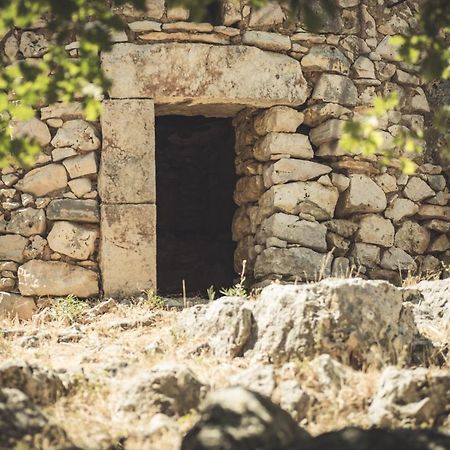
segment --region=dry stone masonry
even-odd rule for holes
[[[101,55],[101,63],[113,86],[106,94],[101,122],[86,122],[79,103],[43,106],[34,120],[12,124],[12,136],[31,136],[43,147],[32,170],[7,167],[0,172],[0,309],[14,314],[13,302],[17,303],[17,313],[26,318],[34,307],[26,301],[43,296],[132,295],[156,286],[156,213],[154,115],[201,115],[212,117],[233,117],[236,139],[236,181],[234,199],[237,207],[232,226],[237,274],[246,260],[247,278],[257,283],[275,279],[302,281],[353,272],[370,279],[384,279],[395,282],[408,273],[439,273],[445,276],[450,257],[449,169],[431,158],[432,148],[421,157],[416,175],[402,175],[395,162],[385,168],[378,164],[380,156],[346,155],[339,145],[342,123],[363,114],[376,94],[398,93],[402,104],[380,121],[386,147],[402,129],[422,128],[430,108],[417,68],[397,61],[388,37],[414,27],[417,2],[409,0],[391,8],[382,1],[360,0],[339,2],[340,13],[327,19],[316,34],[288,22],[286,12],[276,1],[255,12],[247,4],[224,0],[220,25],[188,22],[189,12],[182,8],[166,9],[162,0],[148,0],[145,13],[125,5],[118,10],[126,25],[124,32],[114,33],[112,52]],[[51,36],[44,22],[29,30],[12,29],[1,41],[1,50],[12,63],[17,59],[40,58],[46,53]],[[76,37],[65,46],[71,56],[78,57]]]

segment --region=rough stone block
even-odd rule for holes
[[[0,261],[9,261],[22,262],[24,257],[23,254],[26,247],[28,243],[28,239],[19,235],[6,235],[4,236],[0,236]]]
[[[72,120],[64,123],[62,127],[58,129],[57,133],[51,142],[54,147],[71,147],[80,151],[92,151],[100,148],[101,142],[97,130],[94,125],[83,120]]]
[[[0,317],[13,318],[17,318],[21,320],[27,320],[31,319],[33,315],[37,311],[36,305],[33,299],[20,296],[12,293],[0,292]]]
[[[264,173],[264,183],[267,188],[271,187],[274,184],[280,184],[292,181],[307,181],[311,179],[317,178],[332,171],[331,167],[311,161],[298,160],[294,159],[280,159],[273,164],[267,167]]]
[[[242,36],[242,43],[246,45],[253,45],[262,49],[276,52],[279,51],[286,51],[291,49],[291,41],[289,36],[285,36],[277,33],[273,33],[261,31],[245,31]]]
[[[358,93],[356,87],[351,79],[341,75],[331,74],[322,74],[315,86],[312,96],[312,99],[317,100],[321,100],[325,102],[336,103],[346,106],[353,106],[357,104],[358,98]]]
[[[375,214],[370,214],[362,218],[360,222],[360,227],[357,235],[357,239],[366,243],[379,245],[385,247],[391,247],[394,243],[394,235],[395,231],[391,221]]]
[[[331,72],[348,75],[350,67],[350,61],[335,47],[327,45],[318,45],[313,47],[312,47],[308,54],[302,58],[301,62],[302,68],[306,71]]]
[[[69,174],[70,178],[76,178],[88,175],[93,175],[97,173],[97,165],[96,156],[95,152],[89,152],[89,153],[81,155],[66,159],[62,162]]]
[[[19,234],[23,236],[28,237],[37,234],[41,234],[45,232],[46,228],[46,217],[43,209],[26,208],[11,212],[10,218],[9,220],[5,220],[4,216],[0,216],[0,232]]]
[[[312,159],[314,155],[312,147],[310,142],[308,136],[302,134],[290,133],[269,133],[257,142],[254,148],[254,154],[255,158],[261,161],[267,161],[271,159],[279,159],[285,156],[290,156],[295,158]]]
[[[254,124],[255,131],[262,136],[270,132],[275,132],[294,133],[303,121],[304,114],[292,108],[284,106],[276,106],[259,114],[256,118]]]
[[[47,218],[50,220],[61,220],[77,222],[98,223],[99,221],[99,210],[97,201],[93,200],[63,199],[57,199],[52,201],[51,201],[47,208]]]
[[[19,181],[15,186],[18,190],[32,194],[36,196],[44,196],[55,191],[63,189],[67,186],[67,174],[65,168],[59,164],[51,164],[34,169],[27,173],[22,180]]]

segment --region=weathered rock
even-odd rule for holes
[[[79,198],[83,197],[86,194],[92,191],[92,183],[90,179],[86,177],[81,177],[83,178],[79,178],[69,181],[68,184],[72,192]]]
[[[256,175],[258,176],[249,176],[240,178],[237,180],[235,190],[233,196],[234,201],[238,206],[251,202],[257,202],[265,190],[262,176]]]
[[[294,133],[303,121],[303,113],[295,110],[295,109],[283,106],[275,106],[259,114],[254,121],[254,128],[257,133],[262,136],[267,134],[270,132]]]
[[[60,397],[66,394],[66,388],[58,375],[49,369],[45,369],[39,366],[30,364],[23,362],[6,362],[0,365],[0,384],[3,388],[18,389],[28,396],[29,399],[39,405],[43,406],[55,403]]]
[[[184,333],[189,338],[194,338],[202,343],[207,344],[214,354],[219,357],[229,356],[232,357],[242,356],[245,347],[250,338],[253,323],[251,311],[249,306],[242,298],[222,297],[216,301],[207,305],[199,305],[183,310],[177,323],[177,328]]]
[[[340,75],[323,73],[316,84],[312,95],[312,99],[333,103],[338,103],[345,106],[353,106],[357,104],[358,96],[357,90],[353,82],[347,77]]]
[[[310,133],[311,142],[316,146],[336,140],[340,138],[342,134],[342,127],[345,121],[336,119],[332,119],[323,123],[317,127],[313,129]]]
[[[63,189],[67,186],[67,174],[65,168],[59,164],[50,164],[45,166],[34,169],[27,173],[22,180],[19,181],[15,186],[18,190],[38,196],[44,196],[50,193]]]
[[[431,243],[428,249],[429,252],[434,253],[441,253],[446,251],[450,249],[450,242],[449,238],[445,235],[444,234],[435,238]]]
[[[36,305],[33,299],[28,297],[28,298],[15,294],[3,292],[0,292],[0,317],[15,318],[22,320],[27,320],[31,319],[34,314],[37,310]]]
[[[312,222],[304,220],[300,220],[297,216],[281,213],[276,213],[263,222],[257,236],[258,240],[263,240],[269,237],[276,237],[289,243],[293,243],[319,251],[326,252],[327,248],[326,238],[327,230],[326,226],[317,222]]]
[[[280,185],[276,185],[272,187],[260,198],[259,203],[260,207],[269,215],[274,212],[280,211],[289,214],[295,214],[304,213],[313,215],[318,220],[325,220],[334,217],[334,211],[339,195],[338,190],[334,187],[325,186],[319,183],[311,181],[305,182],[296,182]]]
[[[422,254],[426,252],[430,241],[430,232],[425,228],[415,222],[409,221],[405,221],[395,234],[395,246],[404,250],[409,253],[416,254]]]
[[[376,267],[380,262],[380,248],[375,245],[362,243],[355,243],[353,251],[353,255],[355,259],[357,264],[371,268]]]
[[[283,104],[296,106],[305,102],[308,92],[307,85],[303,77],[300,65],[296,60],[287,56],[263,51],[254,47],[242,46],[217,46],[202,44],[188,44],[174,43],[148,45],[120,44],[113,46],[113,51],[102,54],[102,66],[108,78],[112,80],[111,96],[115,98],[153,98],[156,104],[173,104],[185,102],[190,98],[190,104],[222,104],[267,107]],[[256,65],[260,75],[256,78],[252,76]],[[169,61],[177,61],[175,65]],[[176,96],[174,89],[176,85]]]
[[[318,45],[313,47],[312,47],[308,54],[302,58],[301,62],[302,68],[306,71],[318,71],[331,72],[341,74],[348,75],[350,67],[350,62],[337,48],[329,45]]]
[[[424,204],[419,207],[418,216],[423,219],[438,219],[450,222],[450,207],[443,206],[429,205]]]
[[[323,122],[330,119],[335,119],[346,118],[352,113],[349,109],[342,106],[338,104],[330,103],[322,103],[310,106],[305,110],[303,111],[304,115],[304,123],[311,127],[315,127],[319,125]]]
[[[119,13],[129,17],[136,18],[148,18],[159,19],[163,16],[165,9],[165,4],[163,0],[145,0],[144,5],[144,9],[140,9],[136,8],[133,4],[127,3],[123,5],[114,7],[114,10]]]
[[[253,310],[256,326],[255,344],[252,353],[261,358],[269,358],[275,361],[285,361],[298,358],[305,359],[326,353],[341,362],[356,367],[380,364],[380,360],[389,361],[396,361],[399,355],[407,351],[412,342],[414,331],[411,327],[410,312],[402,307],[403,297],[402,291],[383,281],[364,281],[360,279],[327,279],[318,283],[298,286],[288,286],[272,285],[264,288]],[[329,339],[322,339],[325,334]]]
[[[22,295],[51,296],[61,296],[72,295],[80,297],[88,297],[97,295],[99,293],[98,278],[97,273],[82,267],[56,261],[51,261],[31,260],[19,267],[18,271],[19,285],[19,289]]]
[[[90,151],[97,150],[100,146],[101,143],[99,138],[97,129],[91,124],[83,120],[69,120],[60,128],[58,130],[51,142],[54,147],[70,147],[80,151]]]
[[[19,263],[23,261],[24,257],[23,253],[28,243],[28,239],[19,235],[9,235],[1,236],[0,234],[0,261],[2,260],[19,262]]]
[[[318,253],[308,248],[299,247],[287,248],[279,248],[271,247],[262,251],[257,257],[254,269],[255,277],[259,279],[270,276],[286,277],[291,280],[304,280],[313,281],[330,275],[332,259],[329,255]]]
[[[35,140],[39,145],[44,146],[48,145],[51,140],[51,135],[47,125],[43,122],[38,119],[34,118],[26,121],[14,122],[11,124],[12,128],[12,137],[16,139],[20,139],[26,137]]]
[[[36,33],[33,31],[26,31],[22,33],[20,44],[20,50],[25,58],[37,58],[41,57],[48,51],[49,45],[47,40],[44,35]]]
[[[347,383],[347,373],[348,369],[342,364],[335,360],[328,354],[322,354],[313,359],[308,365],[310,369],[314,372],[314,377],[324,390],[333,390],[336,392],[342,389]]]
[[[280,382],[278,386],[279,398],[280,406],[286,411],[298,422],[305,418],[307,415],[309,406],[311,399],[309,395],[302,389],[296,380],[291,379]]]
[[[358,213],[381,212],[386,208],[387,204],[386,197],[383,191],[375,182],[365,175],[360,174],[358,175],[350,175],[350,186],[343,194],[341,201],[338,205],[337,212],[342,216]]]
[[[386,36],[378,45],[375,51],[380,55],[383,60],[392,61],[396,61],[397,57],[397,48],[391,45],[390,42],[390,37]]]
[[[383,218],[380,216],[373,213],[362,218],[360,222],[360,227],[357,235],[357,239],[366,243],[379,245],[385,247],[391,247],[394,243],[394,235],[395,231],[391,221]]]
[[[283,23],[286,18],[286,15],[277,1],[273,1],[259,8],[253,8],[251,14],[249,23],[250,27],[259,27],[257,28],[265,27],[263,28],[270,27]]]
[[[280,184],[292,181],[307,181],[311,179],[317,178],[332,171],[331,167],[311,161],[291,159],[288,159],[281,159],[268,167],[264,172],[264,185],[268,188],[275,184]]]
[[[290,156],[295,158],[312,159],[314,155],[308,136],[302,134],[284,133],[270,133],[256,142],[254,149],[254,155],[257,160],[263,161],[267,161],[271,159],[279,159],[285,156]]]
[[[419,206],[410,200],[401,198],[396,198],[390,203],[386,209],[385,213],[385,217],[391,219],[395,222],[402,220],[403,218],[412,216],[416,214],[419,210]]]
[[[25,208],[11,212],[10,218],[7,222],[3,216],[0,216],[0,232],[19,234],[23,236],[28,237],[37,234],[43,234],[46,229],[46,217],[43,209]]]
[[[59,118],[65,120],[81,119],[83,116],[83,107],[82,103],[73,102],[71,103],[58,103],[45,107],[41,109],[41,119],[45,120],[53,118]]]
[[[70,178],[76,178],[88,175],[93,175],[97,173],[97,164],[95,152],[90,152],[83,155],[75,156],[71,158],[68,158],[63,161],[63,164],[69,174]]]
[[[88,259],[94,251],[95,247],[95,242],[99,235],[98,230],[91,227],[89,228],[86,226],[64,221],[59,221],[54,224],[47,238],[49,247],[54,251],[80,260]]]
[[[299,446],[303,446],[310,438],[308,433],[300,428],[289,414],[273,403],[267,398],[259,394],[240,387],[236,387],[216,391],[209,395],[202,407],[202,417],[200,421],[185,437],[182,444],[181,450],[211,450],[220,448],[238,450],[258,449],[263,450],[287,450]]]
[[[435,195],[435,192],[431,189],[427,183],[418,177],[411,177],[406,186],[404,190],[405,195],[411,200],[414,201],[419,202],[424,200]]]
[[[249,368],[242,371],[233,376],[230,380],[230,386],[239,386],[270,398],[274,392],[276,384],[275,381],[275,372],[272,365],[256,363],[249,367]]]
[[[405,270],[414,271],[417,269],[417,265],[413,258],[407,253],[401,249],[396,247],[392,247],[384,252],[382,258],[381,263],[381,267],[386,269],[398,271],[399,270]]]
[[[438,426],[448,411],[448,399],[450,395],[450,372],[422,368],[410,369],[402,369],[394,367],[387,367],[380,378],[378,389],[369,409],[369,417],[372,423],[380,427],[396,427],[408,425],[416,427],[425,426]]]
[[[374,64],[369,58],[363,56],[359,56],[353,65],[352,69],[356,76],[356,78],[371,79],[376,79],[375,73],[375,69]]]
[[[139,418],[149,418],[156,412],[160,412],[171,416],[175,415],[182,416],[188,413],[192,409],[196,409],[201,401],[202,395],[206,387],[200,382],[192,371],[185,365],[170,363],[162,363],[141,374],[136,379],[131,379],[129,385],[124,389],[117,408],[119,412]]]
[[[63,199],[57,199],[51,201],[47,208],[47,218],[50,220],[61,220],[78,222],[95,223],[99,222],[99,212],[98,203],[94,200]]]
[[[245,45],[253,45],[264,50],[267,50],[277,52],[282,51],[286,51],[291,49],[291,41],[289,36],[285,36],[277,33],[273,33],[262,31],[245,31],[242,35],[242,43]]]

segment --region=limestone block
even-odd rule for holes
[[[418,177],[411,177],[406,186],[404,190],[404,194],[412,201],[419,202],[431,197],[435,195],[435,193],[425,181]]]
[[[380,248],[375,245],[363,243],[355,243],[353,251],[353,255],[358,265],[360,265],[371,268],[375,268],[380,262]]]
[[[427,219],[439,219],[450,222],[450,207],[433,205],[421,205],[417,214],[420,218]]]
[[[100,266],[103,280],[103,289],[106,296],[120,297],[139,294],[144,290],[156,287],[156,205],[103,205],[102,209]]]
[[[442,220],[436,219],[432,219],[432,220],[424,222],[424,225],[427,229],[441,233],[446,233],[450,232],[450,223]]]
[[[156,202],[155,181],[155,159],[154,114],[153,100],[110,100],[104,102],[101,120],[103,137],[103,147],[101,157],[101,167],[99,175],[99,192],[103,203],[152,203]]]
[[[102,54],[102,66],[106,75],[112,81],[111,98],[153,98],[158,105],[184,103],[189,100],[190,105],[222,104],[254,106],[263,108],[278,105],[297,106],[304,103],[308,94],[308,88],[298,61],[285,55],[268,52],[249,46],[217,46],[202,44],[169,43],[149,45],[121,44],[114,45],[111,52]]]
[[[83,197],[85,194],[89,193],[92,189],[92,183],[90,179],[85,177],[81,178],[79,178],[69,181],[69,186],[73,193],[79,198]]]
[[[310,142],[308,136],[302,134],[290,133],[270,133],[257,141],[254,148],[254,155],[257,160],[263,161],[267,161],[271,159],[278,159],[287,155],[295,158],[312,159],[314,155],[312,147]]]
[[[18,268],[19,289],[22,295],[33,296],[60,296],[73,295],[79,297],[88,297],[98,295],[99,291],[98,282],[98,277],[96,272],[78,266],[56,261],[31,260]]]
[[[312,105],[303,111],[304,115],[304,123],[311,127],[315,127],[319,125],[323,122],[330,119],[339,118],[348,118],[352,112],[349,109],[337,104],[331,103],[321,103],[319,104]]]
[[[297,216],[281,213],[277,213],[264,220],[258,233],[258,242],[271,237],[275,237],[282,240],[318,251],[326,252],[327,248],[326,236],[327,232],[326,226],[317,222],[312,222],[304,220],[300,220]]]
[[[23,254],[26,247],[28,243],[28,239],[22,236],[18,235],[0,235],[0,261],[9,261],[22,262],[24,257]]]
[[[286,18],[286,16],[280,5],[278,1],[272,1],[259,8],[252,8],[249,24],[250,27],[255,28],[265,28],[272,27],[276,25],[282,24]]]
[[[12,137],[15,139],[19,139],[27,137],[36,141],[39,145],[44,146],[48,145],[51,141],[51,137],[50,132],[48,127],[45,123],[38,119],[34,118],[26,121],[15,121],[11,123],[12,129]]]
[[[337,48],[329,45],[319,45],[312,47],[308,54],[303,57],[301,61],[301,65],[304,71],[331,72],[341,74],[348,75],[350,67],[350,62]]]
[[[97,173],[97,165],[96,156],[95,152],[89,152],[89,153],[69,158],[64,160],[63,164],[69,174],[70,178],[76,178],[88,175],[93,175]]]
[[[283,276],[293,280],[317,280],[324,276],[329,276],[331,272],[332,259],[329,255],[316,252],[308,248],[297,247],[289,248],[279,248],[271,247],[264,250],[257,256],[254,270],[255,278],[260,279],[272,275]]]
[[[325,186],[317,182],[311,181],[305,182],[296,182],[273,186],[261,197],[259,204],[263,211],[269,214],[279,211],[289,214],[295,214],[304,213],[312,215],[318,220],[325,220],[333,217],[336,205],[339,195],[338,190],[334,187]]]
[[[293,181],[307,181],[311,179],[317,178],[332,171],[331,167],[325,165],[310,161],[291,159],[280,159],[266,168],[263,175],[264,177],[264,185],[268,188],[275,184],[281,184]]]
[[[360,227],[357,236],[358,240],[366,243],[379,245],[385,247],[391,247],[394,243],[394,235],[395,231],[391,221],[376,214],[370,214],[362,218],[360,222]]]
[[[358,98],[358,92],[352,80],[342,75],[331,74],[323,73],[316,84],[311,98],[315,100],[320,100],[325,102],[336,103],[346,106],[353,106],[357,104]]]
[[[424,227],[412,221],[405,221],[395,234],[395,246],[404,250],[409,253],[416,254],[422,254],[426,252],[430,241],[430,232]]]
[[[292,133],[296,132],[297,128],[303,123],[304,114],[292,108],[284,106],[275,106],[259,114],[256,118],[254,124],[254,129],[259,135],[263,136],[271,132],[277,132]]]
[[[47,208],[47,218],[50,220],[58,220],[78,222],[95,223],[99,223],[99,212],[98,203],[94,200],[64,199],[57,199],[50,202]]]
[[[400,270],[407,270],[414,271],[417,269],[417,265],[413,258],[407,253],[403,250],[396,247],[392,247],[384,252],[382,258],[381,263],[381,267],[385,269],[397,271]]]
[[[69,120],[60,128],[58,130],[51,142],[54,147],[71,147],[80,151],[90,151],[97,150],[101,144],[97,129],[92,124],[82,120]]]
[[[65,168],[59,164],[50,164],[45,166],[34,169],[27,173],[22,180],[19,181],[15,186],[18,190],[38,196],[44,196],[50,193],[63,189],[67,186],[67,174]]]
[[[9,220],[5,220],[4,216],[0,216],[0,232],[18,234],[27,237],[37,234],[43,234],[46,230],[46,217],[43,209],[25,208],[11,212]]]
[[[197,23],[182,21],[174,22],[162,24],[162,28],[164,31],[177,32],[182,32],[187,31],[185,32],[200,33],[209,33],[213,32],[214,28],[213,24],[207,23]],[[154,21],[153,23],[161,26],[161,25]],[[155,29],[154,31],[160,31],[160,29]],[[132,30],[131,24],[129,24],[129,25]]]
[[[335,119],[331,119],[323,123],[317,127],[310,131],[310,136],[311,142],[315,145],[319,146],[319,145],[334,141],[340,138],[342,134],[342,127],[345,122],[344,120]]]
[[[138,18],[144,17],[147,18],[159,19],[163,16],[165,9],[165,4],[164,0],[146,0],[144,10],[136,9],[132,4],[126,3],[123,5],[114,8],[114,11],[118,13],[129,17]]]
[[[20,44],[20,50],[25,58],[38,58],[43,56],[48,50],[49,44],[47,40],[44,35],[37,33],[33,31],[26,31],[22,33]]]
[[[9,318],[17,318],[20,320],[30,320],[34,314],[37,310],[36,304],[32,298],[28,298],[12,293],[0,292],[0,318],[4,317]]]
[[[363,213],[380,212],[385,210],[387,204],[386,197],[382,189],[372,180],[368,176],[360,174],[350,175],[350,184],[348,189],[343,194],[337,210],[339,214],[344,216],[356,213]]]
[[[262,31],[245,31],[242,36],[242,43],[246,45],[251,45],[255,46],[264,50],[275,51],[286,51],[291,49],[291,41],[289,36],[285,36],[277,33],[273,33]]]
[[[385,217],[391,219],[395,222],[402,220],[403,218],[412,216],[416,214],[419,210],[419,206],[410,200],[402,198],[396,198],[390,203],[386,209],[385,213]]]
[[[98,230],[94,228],[65,221],[57,221],[54,225],[47,238],[49,247],[54,251],[59,253],[76,259],[83,260],[88,259],[94,251],[95,247],[95,242],[98,237]]]
[[[358,229],[359,225],[349,220],[341,219],[334,219],[324,223],[330,231],[334,232],[344,237],[348,238],[354,235]]]
[[[353,65],[352,69],[356,77],[356,78],[369,79],[376,79],[375,72],[375,67],[373,62],[368,58],[363,56],[359,56]]]
[[[56,103],[41,109],[41,120],[45,120],[53,118],[59,118],[65,120],[81,119],[83,116],[83,104],[76,102],[69,103]]]
[[[173,7],[168,9],[167,12],[167,19],[171,21],[186,21],[188,20],[190,15],[190,11],[186,8],[182,6],[175,6]]]

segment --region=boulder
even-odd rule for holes
[[[284,106],[275,106],[261,113],[255,118],[254,125],[255,130],[259,135],[263,136],[271,132],[284,133],[295,133],[297,129],[302,123],[304,117],[302,113],[292,108]]]
[[[37,310],[37,308],[33,298],[27,297],[23,297],[19,295],[11,293],[0,292],[0,317],[13,318],[17,318],[20,320],[30,320]]]
[[[317,162],[283,158],[268,166],[264,172],[264,183],[267,188],[271,187],[274,184],[281,184],[293,181],[307,181],[321,176],[331,172],[331,167],[317,163]]]
[[[98,276],[96,272],[77,266],[57,261],[51,261],[31,260],[18,268],[19,289],[22,295],[51,296],[60,296],[73,295],[79,297],[88,297],[97,295],[99,293]]]
[[[271,159],[279,159],[286,155],[294,158],[308,159],[312,159],[314,155],[312,147],[310,142],[308,136],[300,134],[290,133],[270,133],[256,142],[253,152],[256,159],[260,161],[268,161]]]
[[[23,262],[24,258],[24,251],[28,243],[28,239],[22,236],[18,235],[0,235],[0,261],[8,261]]]
[[[100,219],[98,203],[94,200],[63,199],[57,199],[50,202],[47,208],[47,218],[50,220],[56,220],[91,223],[98,223]]]
[[[360,221],[360,227],[357,235],[357,239],[362,242],[379,245],[385,247],[391,247],[394,243],[394,235],[395,231],[391,221],[375,214],[371,214],[363,217]]]
[[[73,223],[64,221],[57,221],[54,225],[47,238],[49,247],[54,251],[73,258],[81,260],[89,259],[95,249],[95,242],[99,235],[99,233],[97,229],[83,225]]]
[[[44,196],[53,192],[63,189],[67,186],[67,174],[64,166],[57,164],[50,164],[45,166],[34,169],[27,173],[22,180],[21,180],[14,186],[19,190],[37,196]]]
[[[70,147],[76,150],[83,151],[92,151],[100,148],[101,143],[97,129],[91,124],[83,120],[78,119],[76,120],[70,120],[64,123],[62,127],[58,129],[57,133],[51,142],[54,147]]]
[[[303,57],[301,61],[301,64],[304,71],[330,72],[339,74],[348,75],[350,67],[350,62],[337,48],[329,45],[317,45],[312,47],[308,54]]]
[[[323,73],[316,84],[312,95],[312,99],[322,101],[324,102],[337,103],[344,106],[356,106],[358,99],[358,92],[352,80],[346,76]]]
[[[209,450],[222,449],[245,450],[251,449],[266,450],[290,450],[294,448],[303,448],[303,444],[310,440],[309,434],[298,426],[291,416],[264,396],[241,387],[235,387],[216,391],[208,396],[202,407],[202,415],[200,421],[188,433],[183,440],[181,450]]]
[[[28,237],[37,234],[43,234],[46,230],[46,218],[44,209],[25,208],[11,212],[9,221],[6,221],[3,216],[0,216],[0,232],[19,234],[23,236]]]

